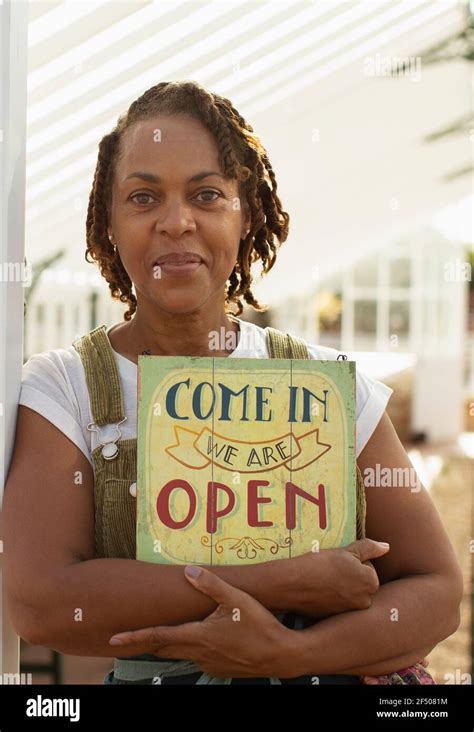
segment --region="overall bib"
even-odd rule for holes
[[[95,558],[117,558],[136,559],[136,509],[137,439],[121,439],[117,428],[117,438],[106,445],[99,445],[91,452],[95,473],[94,497],[95,505]],[[332,684],[361,684],[359,677],[346,675],[306,676],[288,679],[264,678],[216,678],[204,673],[191,661],[160,658],[150,653],[138,656],[114,659],[114,668],[104,679],[105,684]],[[93,426],[116,425],[126,419],[120,378],[112,346],[106,332],[107,326],[101,325],[72,343],[82,359],[89,394]],[[304,341],[271,328],[266,328],[270,358],[309,358]],[[365,537],[365,494],[361,473],[357,467],[357,539]],[[306,619],[287,613],[276,616],[288,627],[298,629],[309,625]]]

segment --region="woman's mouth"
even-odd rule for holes
[[[163,273],[174,275],[185,275],[195,272],[203,263],[202,257],[194,252],[185,252],[183,253],[170,253],[159,258],[153,265],[154,275],[155,278],[160,278]]]
[[[203,261],[193,261],[191,262],[175,263],[169,262],[165,262],[159,265],[155,265],[154,270],[160,272],[166,273],[168,274],[183,275],[191,273],[198,269],[201,265]]]

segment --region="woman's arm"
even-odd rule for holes
[[[332,674],[379,675],[393,672],[421,660],[442,640],[455,632],[459,624],[459,587],[452,577],[432,575],[420,575],[393,581],[382,586],[376,594],[369,609],[342,614],[324,620],[302,631],[295,631],[289,649],[288,670],[292,677],[307,674]]]
[[[126,559],[94,559],[94,491],[92,467],[81,451],[50,422],[29,408],[19,406],[14,454],[9,472],[2,513],[2,536],[4,544],[5,587],[13,624],[19,635],[29,642],[53,648],[61,652],[80,655],[111,656],[115,654],[107,641],[114,633],[158,624],[171,625],[203,619],[216,608],[216,602],[196,590],[185,580],[182,566],[171,566]],[[340,612],[352,607],[367,607],[378,585],[375,573],[360,562],[383,553],[367,543],[357,547],[362,561],[348,552],[336,558],[346,592],[338,596],[332,555],[322,552],[291,560],[279,560],[247,566],[211,567],[213,573],[256,598],[262,605],[272,610],[296,610],[296,597],[302,608],[317,611],[319,602],[326,616],[330,607]],[[124,648],[124,656],[134,654]]]
[[[108,642],[111,635],[123,629],[138,628],[156,623],[175,624],[204,618],[215,609],[217,603],[196,590],[185,580],[182,566],[167,566],[126,559],[94,559],[94,491],[92,467],[81,451],[50,422],[31,409],[19,406],[14,453],[7,480],[1,517],[4,554],[4,579],[12,622],[19,635],[29,642],[54,648],[61,652],[82,655],[115,655]],[[266,607],[277,610],[277,598],[283,596],[281,561],[242,567],[212,568],[216,573],[255,596]]]

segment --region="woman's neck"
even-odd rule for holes
[[[152,323],[139,315],[138,309],[131,321],[114,326],[108,335],[114,349],[137,364],[139,355],[146,351],[151,355],[213,356],[218,357],[229,356],[237,344],[240,330],[238,322],[224,312],[206,317],[193,314],[187,315],[160,316],[158,321]]]

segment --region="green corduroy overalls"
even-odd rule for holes
[[[136,491],[137,469],[137,439],[116,439],[117,454],[110,458],[115,449],[99,445],[91,452],[95,473],[94,497],[95,503],[95,558],[136,558]],[[88,388],[93,425],[98,427],[119,423],[126,418],[120,378],[112,346],[106,332],[107,326],[101,325],[72,343],[81,358]],[[192,662],[163,660],[163,664],[157,657],[146,655],[122,660],[120,671],[128,667],[131,680],[146,676],[166,673],[175,675],[195,666]],[[272,328],[266,328],[270,358],[308,359],[309,355],[304,341]],[[356,533],[357,539],[364,538],[366,505],[362,476],[357,466],[357,524]],[[227,683],[220,678],[216,683]],[[109,458],[104,457],[103,451],[106,455],[109,449]],[[211,679],[202,683],[215,683]]]

